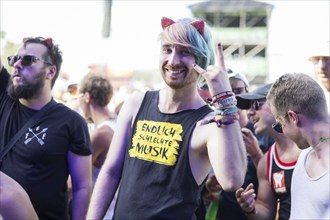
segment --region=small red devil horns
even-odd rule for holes
[[[164,29],[169,26],[173,24],[174,23],[176,23],[174,21],[166,17],[162,17],[161,22],[162,28]]]
[[[190,24],[195,27],[202,36],[203,36],[204,32],[204,21],[200,20],[196,20],[198,21],[191,22]],[[161,23],[163,30],[167,27],[175,23],[176,22],[171,19],[166,17],[162,17],[161,22]]]
[[[204,32],[204,21],[200,20],[196,20],[198,21],[191,22],[190,24],[195,27],[202,36],[203,36]]]

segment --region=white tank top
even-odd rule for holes
[[[321,175],[315,178],[310,178],[306,171],[306,161],[313,149],[310,147],[301,152],[297,162],[293,173],[291,189],[291,214],[290,219],[294,220],[297,219],[325,219],[330,220],[330,170],[328,170]]]
[[[102,122],[96,127],[99,128],[106,125],[107,126],[108,126],[114,130],[115,130],[116,126],[116,121],[114,120],[107,120]]]

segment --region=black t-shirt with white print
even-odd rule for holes
[[[61,104],[55,103],[59,106],[54,110],[49,111],[40,118],[37,123],[26,130],[14,146],[3,159],[1,170],[19,183],[27,192],[40,219],[68,219],[67,202],[67,180],[69,172],[68,163],[68,152],[70,151],[78,155],[91,155],[91,145],[87,125],[84,119],[76,112]],[[0,152],[4,147],[17,132],[37,111],[28,108],[9,97],[6,91],[9,75],[4,68],[0,73]]]

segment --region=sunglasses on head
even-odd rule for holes
[[[260,110],[262,106],[262,105],[266,103],[266,101],[261,101],[253,100],[255,101],[251,101],[251,107],[256,111]]]
[[[31,55],[27,55],[23,56],[15,55],[17,56],[10,56],[6,59],[8,59],[8,65],[12,67],[13,67],[15,63],[19,60],[21,60],[21,65],[25,67],[33,65],[31,64],[39,60],[43,62],[48,65],[54,65],[50,63],[37,57]]]

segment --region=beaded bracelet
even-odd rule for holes
[[[222,100],[221,100],[214,102],[216,103],[220,106],[228,106],[233,105],[231,104],[237,102],[236,98],[235,96],[231,96]]]
[[[218,127],[221,127],[223,125],[228,125],[233,123],[237,120],[231,119],[222,119],[218,120],[212,119],[209,121],[209,123],[214,122],[216,123]]]
[[[210,98],[206,99],[209,100],[207,101],[212,103],[215,102],[220,101],[229,97],[232,97],[234,95],[230,94],[229,95],[225,95],[217,98]]]
[[[228,125],[233,123],[238,120],[238,116],[239,117],[237,113],[231,113],[233,114],[224,115],[226,116],[217,115],[213,118],[209,120],[209,123],[215,122],[219,128],[220,127],[223,125]]]
[[[217,94],[212,97],[212,101],[215,101],[216,99],[220,99],[221,97],[226,96],[228,95],[229,97],[229,95],[234,96],[236,96],[234,95],[236,94],[231,91],[224,91],[226,92],[222,92]]]
[[[220,110],[236,106],[237,105],[237,101],[231,101],[233,102],[229,102],[225,104],[220,103],[216,102],[218,103],[213,103],[212,107],[215,109]]]
[[[233,113],[237,113],[238,111],[238,107],[237,109],[236,105],[234,105],[229,107],[221,109],[215,109],[214,111],[216,116],[217,115],[223,115],[221,116],[228,115]]]

